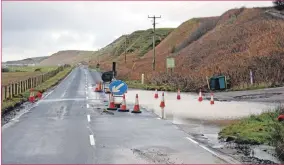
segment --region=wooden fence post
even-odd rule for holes
[[[9,84],[9,98],[12,98],[12,84]]]
[[[17,83],[14,83],[14,96],[17,96]]]
[[[5,100],[5,94],[6,90],[5,92],[5,86],[1,86],[2,90],[1,89],[2,95],[1,94],[2,99],[1,99],[3,103],[3,100]]]

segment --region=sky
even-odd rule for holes
[[[84,1],[33,2],[22,2],[18,1],[10,2],[6,1],[2,3],[2,61],[18,60],[33,57],[44,56],[48,56],[61,50],[91,50],[95,51],[107,45],[120,36],[125,34],[129,34],[135,31],[152,28],[152,20],[147,16],[162,16],[157,21],[156,27],[177,27],[186,20],[196,17],[201,17],[218,16],[230,9],[243,7],[251,7],[272,6],[272,2],[266,1],[185,1],[158,1],[152,2],[148,1],[115,1],[111,2],[95,1]]]

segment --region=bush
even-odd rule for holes
[[[2,68],[2,72],[9,72],[9,69],[7,68]]]
[[[40,72],[41,70],[41,68],[38,68],[33,71],[35,72]]]

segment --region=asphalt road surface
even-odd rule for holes
[[[189,135],[170,122],[159,118],[154,114],[145,110],[140,114],[118,112],[108,113],[102,112],[105,105],[103,101],[106,96],[102,93],[96,93],[92,91],[93,85],[101,77],[98,73],[89,71],[85,68],[81,67],[73,70],[57,87],[38,102],[26,113],[14,119],[2,127],[2,164],[9,164],[15,163],[38,164],[93,164],[132,163],[136,164],[143,163],[206,163],[214,164],[226,163],[236,163],[232,159],[213,150],[209,146],[205,146],[197,142]]]

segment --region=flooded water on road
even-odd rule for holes
[[[271,110],[278,105],[274,104],[266,103],[238,102],[230,101],[231,102],[219,101],[214,101],[215,103],[214,105],[210,105],[210,101],[203,98],[202,102],[198,102],[198,95],[191,94],[187,93],[181,93],[181,100],[176,100],[177,94],[172,92],[164,92],[165,106],[165,112],[168,119],[172,118],[175,123],[179,124],[185,122],[187,118],[191,119],[208,120],[231,120],[240,118],[254,114],[259,114],[265,111]],[[126,97],[126,101],[129,103],[135,103],[135,95],[138,94],[139,98],[139,104],[144,107],[154,112],[158,115],[162,114],[161,113],[161,108],[159,107],[161,100],[162,92],[158,92],[160,97],[157,99],[154,98],[155,91],[136,90],[132,89],[127,92]]]

